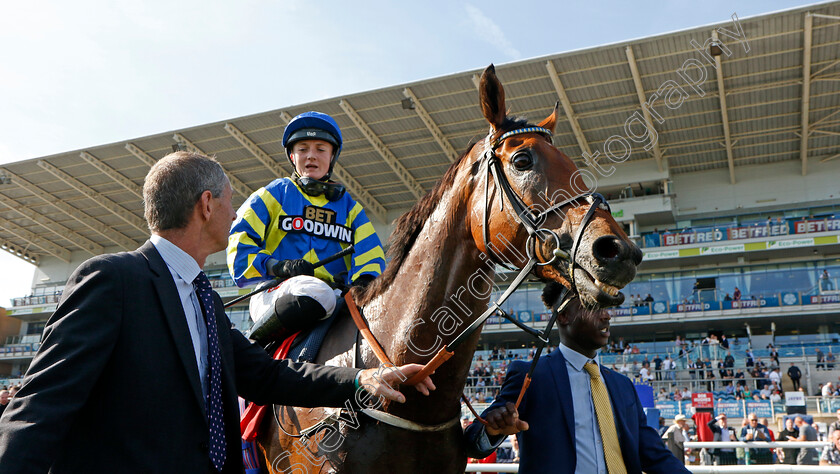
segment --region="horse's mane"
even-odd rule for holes
[[[410,251],[424,225],[436,208],[445,191],[452,187],[461,164],[477,143],[472,143],[448,169],[430,192],[425,195],[408,211],[395,221],[394,230],[389,240],[389,248],[387,253],[389,262],[385,271],[366,288],[356,294],[358,303],[363,306],[382,293],[391,285]],[[507,118],[502,126],[493,132],[491,139],[495,139],[505,132],[526,126],[528,121],[518,118]]]

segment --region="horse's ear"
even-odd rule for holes
[[[481,77],[479,87],[479,97],[482,111],[485,118],[491,125],[496,130],[500,129],[503,124],[506,117],[505,102],[505,95],[503,87],[495,73],[495,66],[492,64],[486,68]]]
[[[549,130],[553,133],[555,129],[556,123],[558,116],[559,102],[556,102],[552,113],[548,117],[538,124],[539,127],[545,128]]]

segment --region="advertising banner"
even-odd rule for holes
[[[739,419],[744,417],[743,405],[742,401],[718,401],[715,405],[715,415],[725,414],[729,419]]]
[[[672,401],[660,401],[655,403],[655,407],[660,410],[660,416],[667,419],[672,419],[679,413],[678,406],[678,402]]]
[[[840,230],[840,219],[836,218],[831,218],[829,219],[813,219],[798,221],[794,223],[794,232],[797,234],[822,232],[835,231]]]
[[[692,393],[691,400],[692,398],[692,404],[695,409],[709,409],[714,408],[714,398],[712,392],[703,392],[699,393]]]
[[[771,405],[770,401],[747,401],[745,405],[747,415],[754,412],[759,419],[765,417],[769,418],[773,416]]]

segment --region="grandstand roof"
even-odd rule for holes
[[[840,1],[739,20],[747,42],[733,38],[738,26],[730,22],[501,65],[496,70],[505,86],[509,111],[539,121],[560,99],[566,116],[558,123],[555,144],[583,167],[582,150],[601,151],[609,136],[626,134],[625,121],[643,110],[642,101],[651,100],[658,143],[647,152],[635,143],[629,161],[654,160],[673,175],[727,167],[734,183],[738,166],[800,160],[805,174],[808,162],[835,159],[840,152]],[[281,144],[283,128],[293,115],[313,109],[333,115],[345,133],[345,146],[335,175],[380,223],[392,212],[408,208],[432,186],[470,141],[482,137],[487,127],[477,104],[476,82],[479,69],[315,102],[10,164],[0,169],[12,182],[0,185],[0,246],[36,261],[47,254],[68,261],[73,250],[99,254],[106,248],[133,248],[149,235],[142,216],[140,189],[150,165],[179,143],[217,156],[232,179],[236,204],[271,179],[291,171]],[[730,55],[719,56],[721,67],[713,67],[691,42],[704,43],[715,29]],[[669,108],[653,96],[666,84],[680,84],[688,97]],[[686,80],[706,73],[706,79],[695,90]],[[805,141],[800,138],[804,129],[809,135]]]

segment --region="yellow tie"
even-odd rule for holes
[[[627,473],[619,443],[608,392],[599,372],[598,365],[590,361],[584,365],[584,369],[590,374],[590,380],[591,392],[602,440],[605,460],[609,474],[623,474]]]

